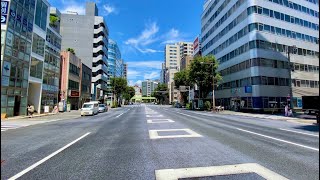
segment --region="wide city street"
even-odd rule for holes
[[[1,132],[1,179],[75,179],[137,180],[220,179],[298,179],[305,180],[319,179],[319,130],[317,125],[307,125],[283,121],[244,117],[197,111],[190,111],[167,106],[139,104],[126,106],[93,116],[79,117],[67,119],[38,124],[9,130]]]

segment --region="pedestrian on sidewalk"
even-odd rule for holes
[[[293,114],[293,112],[291,108],[289,108],[288,113],[288,117],[294,117]]]
[[[58,110],[58,106],[56,104],[53,109],[52,113],[56,113],[55,114],[59,112]]]
[[[29,104],[28,103],[27,109],[29,118],[31,118],[33,116],[34,110],[34,106]]]
[[[288,112],[289,108],[287,104],[286,103],[285,110],[285,116],[287,117],[288,116]]]

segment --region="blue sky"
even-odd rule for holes
[[[172,43],[180,41],[193,41],[200,32],[200,22],[203,4],[203,0],[116,0],[96,0],[97,6],[99,10],[99,15],[105,17],[109,30],[109,37],[117,42],[121,52],[123,60],[128,63],[128,80],[130,85],[139,84],[145,79],[158,79],[160,74],[161,64],[164,60],[164,45],[167,43]],[[58,8],[62,13],[68,11],[75,11],[81,14],[85,14],[85,0],[48,0],[51,5]]]

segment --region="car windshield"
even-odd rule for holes
[[[99,107],[105,107],[105,105],[103,104],[99,104]]]
[[[83,108],[93,108],[93,105],[91,104],[85,104],[84,103]]]

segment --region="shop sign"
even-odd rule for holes
[[[1,1],[1,24],[6,24],[7,20],[8,10],[9,5],[9,1]]]
[[[2,75],[6,76],[10,76],[11,68],[11,63],[7,61],[3,61],[3,68]]]
[[[69,96],[72,97],[79,97],[80,95],[79,91],[74,90],[70,90],[70,92]]]

